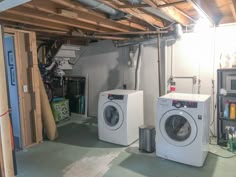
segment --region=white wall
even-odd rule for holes
[[[124,81],[124,67],[123,67],[126,63],[127,57],[127,53],[128,53],[126,48],[120,48],[118,49],[114,47],[112,41],[103,41],[91,44],[90,46],[86,47],[87,48],[85,53],[73,67],[72,71],[67,72],[68,75],[79,76],[86,76],[88,73],[89,81],[89,85],[88,116],[97,116],[97,112],[98,98],[100,92],[112,89],[118,88],[122,88]]]
[[[201,94],[208,94],[212,96],[214,103],[212,101],[212,114],[216,116],[213,112],[214,108],[213,107],[216,103],[216,99],[215,94],[213,96],[213,90],[216,94],[217,80],[217,70],[219,67],[220,58],[221,54],[228,50],[232,50],[236,51],[236,37],[234,34],[236,30],[236,25],[227,25],[229,26],[224,26],[213,29],[206,30],[193,33],[185,33],[182,39],[175,42],[171,41],[166,41],[166,72],[166,84],[168,81],[168,79],[171,75],[171,45],[173,50],[173,76],[196,76],[201,82],[199,90]],[[191,80],[181,79],[175,79],[176,83],[176,92],[189,93],[198,93],[198,85],[193,85]],[[217,127],[212,126],[212,130],[215,133],[216,128]],[[210,121],[213,122],[213,116]],[[214,125],[216,126],[216,120]],[[214,86],[212,83],[213,80]]]
[[[156,102],[158,95],[159,97],[158,74],[158,51],[156,46],[158,46],[155,44],[150,44],[148,45],[144,45],[143,50],[141,57],[140,79],[140,84],[139,89],[144,91],[144,123],[147,125],[155,125],[156,111]],[[125,83],[127,83],[128,89],[134,89],[135,84],[134,86],[135,67],[128,67],[128,65],[125,65]],[[136,54],[134,58],[137,58],[137,53],[139,52],[136,52]]]
[[[88,112],[89,116],[97,116],[97,111],[98,97],[100,92],[117,88],[122,88],[124,83],[127,85],[127,89],[134,89],[134,85],[135,67],[128,67],[129,53],[129,47],[117,48],[114,47],[112,41],[102,41],[97,43],[92,44],[88,47],[86,52],[82,58],[77,62],[72,71],[67,72],[68,75],[79,76],[84,76],[89,75],[89,99]],[[157,50],[156,45],[145,45],[142,55],[142,65],[140,71],[140,89],[144,91],[144,110],[145,124],[154,125],[156,112],[155,113],[156,100],[159,94],[158,87],[158,77]],[[137,50],[134,57],[136,61],[137,58]]]

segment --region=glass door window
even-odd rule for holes
[[[102,113],[104,125],[105,127],[111,130],[115,130],[119,129],[123,122],[124,117],[123,116],[123,112],[119,104],[116,103],[112,101],[108,101],[110,102],[106,102],[103,106],[103,111]]]
[[[178,115],[175,115],[171,116],[166,120],[165,127],[167,133],[170,138],[177,141],[184,141],[189,138],[189,137],[191,133],[191,126],[188,120],[183,117],[183,116]]]
[[[165,113],[162,117],[159,122],[159,128],[163,137],[168,143],[173,145],[176,146],[186,146],[192,143],[195,139],[197,135],[197,127],[196,123],[194,119],[191,115],[184,111],[175,109],[177,110],[172,110]]]

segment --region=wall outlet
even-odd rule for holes
[[[23,91],[24,93],[28,93],[28,85],[23,85]]]

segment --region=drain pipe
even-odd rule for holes
[[[138,56],[137,59],[135,73],[135,88],[133,89],[138,90],[139,90],[140,82],[140,75],[141,61],[143,48],[143,44],[139,44]]]

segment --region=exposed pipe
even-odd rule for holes
[[[139,90],[140,82],[140,75],[141,61],[142,56],[143,46],[142,44],[139,44],[139,48],[138,53],[137,62],[135,72],[135,88],[133,89],[138,90]]]
[[[159,96],[163,95],[162,94],[161,83],[161,65],[160,67],[161,61],[160,63],[161,57],[161,36],[162,35],[158,34],[158,39],[157,37],[158,43],[158,47],[157,45],[158,49],[158,61],[157,59],[158,65],[158,78],[159,92]]]
[[[114,35],[112,36],[117,35],[152,35],[161,33],[164,34],[162,33],[166,34],[169,32],[167,31],[163,31],[157,30],[155,31],[140,31],[124,32],[105,32],[95,33],[95,35]]]
[[[117,10],[106,5],[102,3],[95,0],[75,0],[77,1],[89,6],[90,6],[95,9],[99,10],[106,13],[110,15],[116,15],[120,12],[118,11]]]

